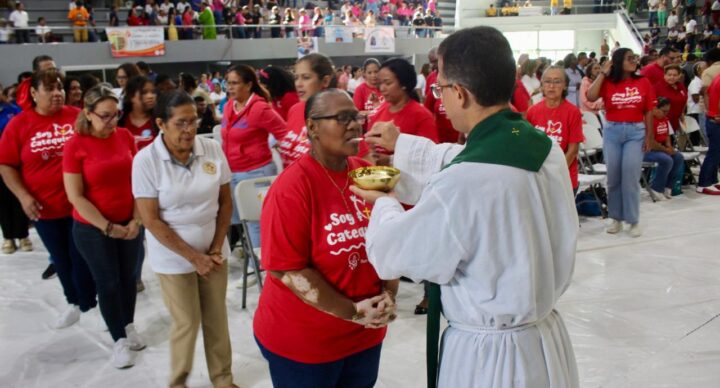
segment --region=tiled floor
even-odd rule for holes
[[[653,204],[644,196],[641,214],[645,234],[635,240],[625,235],[613,236],[603,233],[603,220],[583,219],[573,284],[557,306],[565,319],[573,341],[581,376],[581,387],[673,387],[720,388],[720,198],[702,197],[690,193],[671,200]],[[65,305],[57,279],[42,281],[39,276],[46,265],[47,257],[35,235],[36,251],[0,257],[0,387],[130,387],[137,388],[165,386],[168,370],[168,314],[163,306],[157,281],[149,269],[144,273],[147,290],[138,297],[136,325],[149,344],[133,369],[118,371],[109,365],[111,345],[109,334],[103,331],[99,316],[92,312],[73,327],[59,331],[50,330],[47,325]],[[424,318],[413,316],[412,311],[421,294],[421,287],[403,283],[399,297],[400,317],[391,327],[383,351],[378,387],[397,388],[419,388],[425,385],[424,354]],[[228,294],[235,380],[242,387],[271,387],[266,365],[254,343],[251,328],[252,313],[257,299],[257,289],[251,289],[249,309],[240,309],[240,291],[232,284]],[[194,370],[190,380],[190,387],[209,387],[201,343],[199,339]],[[240,267],[232,266],[231,281],[239,278]]]

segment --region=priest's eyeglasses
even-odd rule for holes
[[[354,121],[361,125],[365,124],[367,120],[367,115],[356,112],[343,112],[335,115],[319,116],[309,117],[314,120],[329,119],[334,119],[340,124],[346,127],[350,125]]]
[[[439,84],[435,84],[431,85],[431,91],[435,99],[441,99],[442,97],[442,89],[447,87],[451,87],[455,85],[455,84],[450,83],[452,84],[447,84],[443,85]]]

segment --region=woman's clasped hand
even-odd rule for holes
[[[396,306],[394,296],[390,290],[385,290],[379,295],[369,298],[363,300],[354,304],[356,312],[352,319],[352,321],[365,327],[375,329],[384,327],[396,319]]]

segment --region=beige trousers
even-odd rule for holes
[[[202,324],[205,354],[210,378],[215,388],[231,387],[234,383],[231,370],[232,362],[232,355],[229,335],[226,302],[226,292],[228,277],[228,267],[226,261],[221,268],[204,279],[196,273],[174,275],[158,274],[165,304],[172,317],[170,340],[171,362],[171,374],[169,386],[173,388],[186,387],[186,381],[191,371],[199,326]]]

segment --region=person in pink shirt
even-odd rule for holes
[[[232,175],[231,187],[232,191],[240,181],[260,177],[277,175],[278,171],[272,159],[272,155],[268,141],[271,134],[277,139],[283,139],[287,133],[286,123],[270,104],[270,95],[266,88],[261,85],[254,69],[246,65],[231,66],[226,73],[228,102],[225,108],[221,125],[222,148],[227,158]],[[249,233],[254,247],[260,247],[260,231],[258,223],[250,223]],[[232,225],[240,224],[238,213],[233,211]],[[232,247],[234,242],[230,241]]]
[[[312,18],[307,14],[307,10],[303,8],[300,11],[300,15],[298,19],[298,26],[303,36],[310,36],[313,29],[312,22]]]

